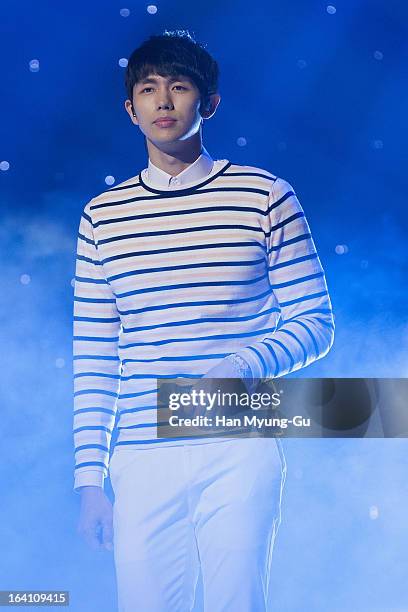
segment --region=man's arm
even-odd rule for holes
[[[118,345],[120,326],[120,320],[112,290],[104,275],[103,268],[100,261],[91,217],[90,204],[87,204],[81,217],[78,238],[74,297],[73,346],[74,384],[74,435],[76,464],[75,469],[75,488],[91,486],[103,487],[104,478],[107,474],[111,436],[115,420],[116,404],[119,389],[120,369],[120,361],[118,355]]]
[[[308,365],[327,354],[332,345],[334,337],[334,320],[323,269],[319,260],[305,215],[291,185],[282,179],[277,179],[271,189],[267,209],[264,215],[264,229],[268,251],[268,271],[270,285],[278,301],[281,315],[277,331],[235,353],[248,364],[253,379],[276,378],[297,370]]]

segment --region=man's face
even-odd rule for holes
[[[199,89],[188,77],[181,75],[174,77],[151,74],[145,79],[135,84],[133,91],[133,106],[136,117],[133,116],[130,101],[126,101],[126,108],[134,123],[138,124],[145,137],[158,147],[165,150],[167,145],[186,140],[199,131],[202,119],[199,111],[201,99]]]

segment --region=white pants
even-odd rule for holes
[[[194,606],[194,597],[200,566],[203,581],[204,612],[263,612],[267,610],[267,600],[273,545],[281,517],[280,505],[287,464],[275,438],[243,438],[194,445],[185,444],[158,448],[115,450],[111,459],[110,472],[115,499],[114,508],[114,552],[120,612],[190,612]]]

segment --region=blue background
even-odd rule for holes
[[[219,61],[221,104],[215,116],[204,124],[204,144],[213,157],[262,167],[291,182],[307,215],[327,278],[336,319],[336,341],[328,356],[296,374],[309,377],[406,377],[408,372],[406,162],[407,120],[406,74],[408,5],[403,2],[360,0],[334,2],[335,12],[318,0],[282,2],[262,0],[250,4],[241,0],[161,2],[155,15],[137,1],[43,2],[3,2],[0,8],[0,66],[1,70],[0,161],[8,161],[10,168],[0,171],[2,276],[0,368],[2,372],[1,529],[0,589],[70,589],[73,612],[110,612],[116,609],[112,554],[88,552],[75,533],[80,498],[72,492],[72,284],[79,219],[86,202],[106,188],[105,177],[114,176],[116,184],[134,175],[147,165],[143,137],[124,111],[124,68],[117,63],[150,35],[168,29],[189,29]],[[402,612],[408,605],[403,568],[406,564],[407,444],[401,439],[332,439],[328,440],[286,440],[288,474],[283,503],[283,517],[274,553],[270,610],[281,612]],[[28,62],[39,59],[39,71],[31,72]],[[123,18],[119,10],[126,7],[131,13]]]

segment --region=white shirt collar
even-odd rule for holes
[[[208,176],[213,169],[214,161],[203,146],[200,156],[191,164],[181,172],[174,177],[156,166],[149,159],[148,168],[143,171],[143,177],[153,188],[166,189],[178,188],[191,183],[198,182]]]

